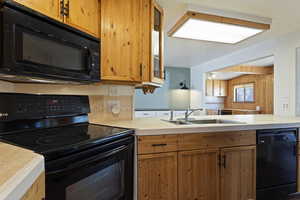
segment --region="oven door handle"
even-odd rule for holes
[[[93,163],[98,162],[106,158],[111,157],[111,156],[119,153],[129,148],[127,147],[129,146],[124,145],[120,147],[119,147],[116,149],[103,153],[99,154],[88,159],[86,159],[82,161],[78,162],[67,167],[59,170],[51,171],[48,172],[47,175],[53,175],[61,173],[64,173],[75,169],[80,168]]]

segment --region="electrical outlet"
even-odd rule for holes
[[[111,100],[107,102],[108,110],[110,112],[114,114],[119,114],[121,111],[121,102],[118,100]]]

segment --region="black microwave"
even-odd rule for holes
[[[53,83],[90,83],[100,81],[100,43],[98,39],[78,31],[74,30],[70,27],[61,23],[33,12],[33,13],[7,5],[2,3],[0,13],[0,79],[15,82],[30,82]]]

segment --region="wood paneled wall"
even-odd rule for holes
[[[256,110],[256,106],[260,106],[261,112],[261,114],[273,114],[273,102],[274,96],[273,98],[274,88],[274,74],[272,73],[273,74],[257,75],[245,75],[229,80],[228,81],[228,88],[227,94],[228,94],[225,100],[225,108],[242,109]],[[234,91],[233,87],[236,85],[242,84],[246,84],[247,83],[254,83],[255,97],[255,102],[251,103],[235,103],[234,100]]]

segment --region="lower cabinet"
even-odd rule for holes
[[[212,149],[210,150],[197,150],[182,152],[178,152],[178,179],[179,183],[178,186],[179,194],[179,200],[196,200],[194,199],[203,200],[215,200],[219,199],[219,164],[218,166],[219,158],[219,149]]]
[[[162,153],[156,154],[142,155],[138,157],[138,171],[139,175],[138,182],[138,200],[177,200],[177,153]]]
[[[45,173],[43,172],[37,179],[29,189],[26,193],[21,199],[22,200],[44,200],[45,198]]]
[[[256,146],[247,146],[245,147],[226,148],[221,150],[221,159],[222,157],[221,166],[221,200],[251,200],[256,198]]]
[[[236,200],[255,200],[256,196],[256,148],[255,131],[251,132],[244,131],[239,133],[230,132],[206,134],[199,134],[199,139],[195,138],[198,134],[181,136],[177,134],[177,142],[178,148],[161,148],[150,151],[143,151],[145,145],[155,146],[159,144],[150,137],[159,137],[157,136],[142,136],[138,138],[138,152],[142,153],[138,157],[138,200]],[[161,145],[169,146],[173,145],[176,135],[172,135],[172,141],[164,140]],[[209,137],[215,137],[214,141],[210,140]],[[193,138],[193,142],[187,139],[189,137]],[[200,149],[195,149],[198,145]],[[218,137],[224,137],[222,140]]]

